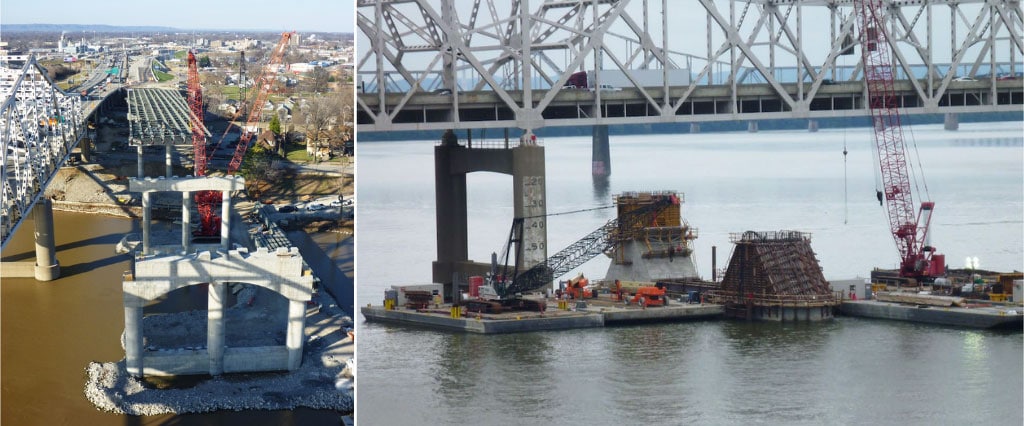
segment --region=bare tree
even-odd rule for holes
[[[332,96],[317,96],[307,102],[306,107],[304,112],[307,138],[307,144],[314,144],[318,151],[323,143],[329,141],[332,128],[337,121],[337,111],[341,108],[338,103],[338,99]]]
[[[330,73],[322,67],[316,66],[308,74],[307,79],[310,91],[316,93],[323,93],[327,91],[330,78]]]

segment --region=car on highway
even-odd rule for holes
[[[326,208],[326,206],[322,204],[310,204],[305,208],[309,211],[318,211]]]
[[[956,78],[952,81],[963,82],[971,82],[976,81],[975,79],[968,76],[960,76]]]
[[[294,212],[297,210],[295,206],[289,205],[283,205],[285,206],[278,207],[278,212],[283,213],[287,213]]]

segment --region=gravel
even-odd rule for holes
[[[99,410],[121,414],[144,415],[197,413],[224,410],[278,410],[302,407],[350,412],[354,409],[351,385],[354,373],[353,344],[347,333],[352,328],[352,319],[326,294],[316,293],[307,312],[306,337],[302,365],[296,371],[284,372],[227,374],[218,377],[191,376],[199,381],[192,386],[162,389],[126,374],[124,359],[117,362],[91,362],[86,368],[88,380],[85,386],[85,395]],[[250,331],[227,343],[232,346],[246,346],[269,343],[259,336],[266,333],[266,327],[252,327],[252,319],[277,311],[275,298],[248,288],[239,292],[238,303],[226,312],[229,331],[231,321],[249,321],[250,327],[234,327]],[[170,332],[165,332],[148,343],[147,350],[160,350],[156,347],[189,342],[201,322],[205,331],[206,311],[189,311],[180,313],[153,315],[144,318],[144,331],[149,334],[161,324],[177,323]],[[205,346],[205,334],[202,342],[193,342],[196,347]],[[251,307],[248,303],[254,293],[256,297]],[[182,340],[167,340],[175,335]]]

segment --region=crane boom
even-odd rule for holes
[[[285,49],[294,32],[286,32],[271,52],[269,61],[264,67],[256,84],[256,95],[249,112],[245,126],[241,129],[240,140],[229,163],[227,172],[232,175],[239,169],[253,134],[249,129],[257,127],[261,118],[263,106],[269,95],[271,86],[276,78],[278,67],[281,63]],[[189,73],[188,78],[189,105],[193,112],[193,120],[199,120],[198,125],[193,123],[193,140],[195,160],[195,176],[205,176],[208,158],[206,144],[202,137],[202,95],[199,81],[196,61],[193,53],[189,51],[188,58]],[[216,205],[223,201],[221,193],[217,191],[202,191],[196,193],[195,198],[200,218],[200,226],[197,234],[201,236],[218,236],[221,220],[214,214]],[[230,124],[216,145],[221,146],[230,128]],[[240,115],[241,109],[232,118],[232,122]]]
[[[614,243],[635,237],[634,232],[654,220],[661,211],[671,205],[677,205],[681,202],[675,194],[662,194],[654,197],[654,202],[631,211],[620,214],[583,238],[577,241],[540,263],[521,273],[518,273],[518,258],[513,271],[508,271],[507,256],[513,243],[519,243],[515,235],[522,235],[523,218],[514,219],[506,252],[505,270],[500,274],[504,277],[511,276],[511,280],[495,285],[495,291],[502,298],[511,297],[518,293],[525,293],[543,287],[555,279],[580,266],[596,256],[611,249]]]
[[[895,75],[889,51],[890,47],[883,15],[885,8],[882,0],[859,0],[854,2],[859,25],[862,57],[868,99],[878,156],[884,195],[887,204],[890,229],[901,257],[900,276],[914,278],[928,278],[941,275],[944,270],[943,259],[940,254],[932,265],[933,249],[927,242],[933,202],[922,202],[916,215],[913,198],[906,151],[899,110],[899,98],[895,95],[894,84]]]
[[[250,129],[256,128],[261,119],[264,105],[269,95],[271,87],[277,75],[278,67],[282,61],[285,49],[294,32],[285,32],[278,43],[271,52],[269,61],[263,68],[256,83],[256,95],[250,108],[245,127],[242,129],[240,139],[229,165],[228,172],[233,173],[239,169],[253,134]]]

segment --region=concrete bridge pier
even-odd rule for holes
[[[209,283],[208,296],[208,327],[207,344],[209,360],[209,375],[216,376],[222,374],[224,369],[223,359],[225,344],[224,306],[226,302],[227,298],[226,284],[222,282]]]
[[[817,120],[809,120],[808,123],[808,131],[814,133],[812,132],[816,132],[819,130],[819,126]]]
[[[151,192],[143,192],[142,197],[143,216],[142,221],[142,231],[143,229],[142,243],[143,247],[142,254],[147,255],[151,252],[151,223],[152,219]]]
[[[607,125],[593,125],[592,142],[592,172],[593,176],[610,176],[611,172],[611,168],[609,142],[609,133]]]
[[[141,179],[145,178],[144,171],[144,165],[143,156],[144,150],[141,144],[137,146],[137,179]]]
[[[690,133],[700,133],[700,124],[698,123],[690,123],[689,132]]]
[[[170,178],[172,175],[172,145],[168,142],[165,146],[165,177]]]
[[[751,121],[749,122],[748,123],[748,132],[754,133],[758,132],[758,122],[756,121]]]
[[[80,158],[81,162],[85,163],[90,161],[91,155],[91,139],[87,137],[81,138],[80,147]]]
[[[192,199],[191,192],[187,191],[182,191],[182,249],[183,253],[188,253],[191,248],[191,225],[190,221],[192,204]]]
[[[287,363],[287,370],[293,371],[299,368],[301,364],[302,358],[304,335],[304,328],[306,313],[305,304],[301,301],[289,300],[288,321],[286,336],[286,343],[288,356]]]
[[[493,172],[513,175],[513,213],[515,218],[524,218],[522,235],[515,235],[521,243],[515,249],[520,261],[520,268],[527,268],[546,259],[547,251],[545,184],[544,147],[524,144],[510,148],[471,148],[459,145],[454,132],[448,131],[442,138],[442,145],[435,147],[435,182],[437,259],[432,266],[433,282],[443,284],[445,299],[451,298],[458,290],[452,276],[484,275],[489,269],[490,263],[469,261],[468,250],[467,200],[466,175],[473,172]]]
[[[944,117],[944,129],[946,130],[953,131],[958,130],[959,126],[959,117],[957,113],[946,113]]]
[[[57,259],[55,246],[52,204],[49,198],[41,197],[33,209],[33,216],[35,228],[36,263],[34,269],[35,279],[39,281],[51,281],[60,277],[60,267]]]
[[[143,308],[140,302],[135,301],[136,297],[125,295],[125,305],[124,309],[125,317],[124,343],[125,347],[125,357],[126,369],[129,374],[136,377],[141,377],[143,374],[142,353],[143,355],[143,339],[141,334],[143,317]]]

